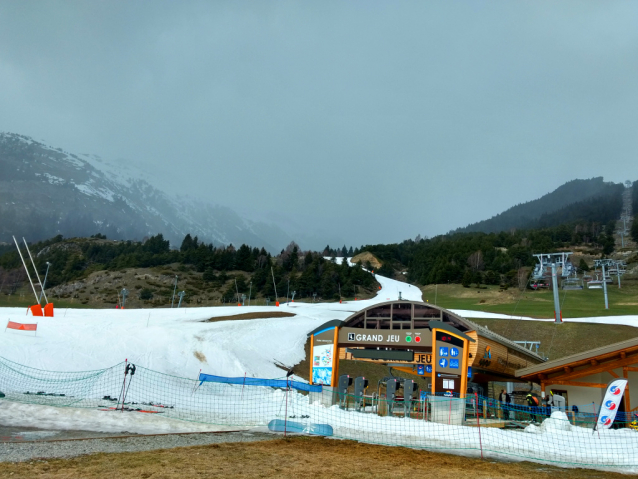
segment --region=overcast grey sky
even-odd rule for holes
[[[156,165],[174,191],[200,196],[254,217],[294,222],[305,230],[316,230],[354,245],[398,241],[420,234],[432,236],[486,218],[517,203],[534,199],[571,179],[601,176],[613,181],[638,180],[638,1],[353,1],[277,2],[263,1],[0,1],[0,130],[21,133],[77,153],[91,153]]]

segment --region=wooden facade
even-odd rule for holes
[[[631,408],[631,397],[637,398],[638,392],[638,338],[595,349],[517,371],[517,376],[524,380],[540,384],[543,393],[558,389],[568,392],[572,404],[597,402],[601,401],[609,382],[618,378],[630,379],[629,383],[625,392],[625,411],[636,411],[638,407]]]

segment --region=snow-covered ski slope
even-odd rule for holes
[[[127,360],[153,370],[184,377],[196,377],[200,369],[206,373],[224,376],[280,377],[283,371],[275,366],[275,361],[292,366],[303,359],[307,333],[328,320],[346,318],[354,312],[376,303],[401,298],[422,301],[421,291],[415,286],[375,275],[382,288],[373,299],[340,303],[296,303],[282,304],[279,308],[262,306],[142,309],[121,310],[115,309],[57,309],[54,318],[25,316],[24,308],[0,308],[0,327],[9,321],[38,323],[38,333],[9,330],[0,335],[0,356],[24,365],[51,371],[78,371],[104,368]],[[212,322],[201,322],[209,318],[236,314],[275,311],[295,313],[295,317]],[[638,327],[638,315],[566,319],[564,321],[620,324]],[[469,318],[496,318],[518,320],[530,320],[534,318],[465,310],[452,310],[457,314]]]
[[[199,371],[220,376],[248,376],[270,378],[282,376],[283,371],[275,366],[276,361],[288,365],[293,365],[304,359],[304,346],[309,332],[325,322],[334,319],[343,320],[356,311],[376,303],[397,299],[400,291],[403,298],[411,300],[421,300],[421,292],[417,287],[382,277],[376,276],[382,288],[374,299],[340,303],[297,303],[283,304],[278,308],[273,306],[143,309],[56,309],[54,318],[25,316],[24,308],[0,308],[0,327],[8,321],[38,323],[38,333],[9,330],[0,335],[0,356],[31,367],[52,371],[76,371],[100,369],[128,360],[150,369],[178,376],[196,378]],[[201,322],[209,318],[236,314],[274,311],[295,313],[295,317],[212,322]]]

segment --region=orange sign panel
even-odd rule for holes
[[[36,331],[37,329],[37,324],[26,324],[9,321],[6,327],[6,328],[11,329],[29,331]]]

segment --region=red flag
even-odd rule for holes
[[[37,329],[37,323],[35,324],[26,324],[9,321],[6,327],[6,328],[11,329],[29,331],[36,331]]]

